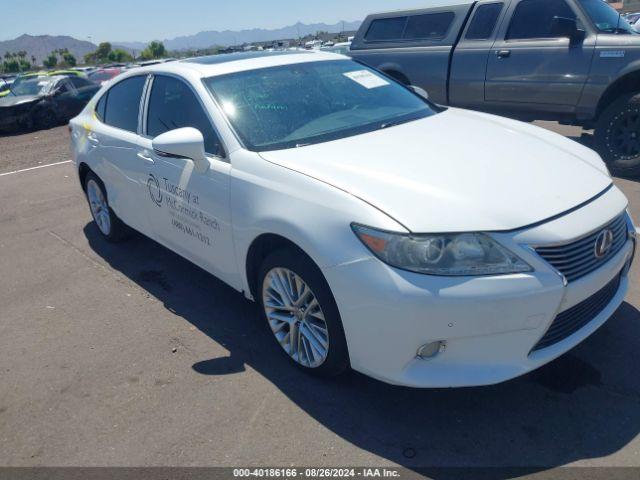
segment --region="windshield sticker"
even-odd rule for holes
[[[621,50],[617,50],[619,51],[604,51],[600,52],[600,57],[605,58],[621,58],[625,56],[625,51]]]
[[[374,74],[367,70],[359,70],[345,73],[343,75],[364,87],[368,89],[372,89],[390,85],[390,83],[383,78]]]

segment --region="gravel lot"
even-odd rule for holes
[[[117,247],[101,241],[93,224],[70,163],[5,175],[12,171],[69,160],[66,126],[40,132],[0,138],[0,466],[267,466],[343,466],[347,465],[406,466],[535,466],[541,471],[569,465],[640,466],[640,311],[640,283],[635,281],[623,306],[603,328],[575,350],[537,372],[502,385],[460,390],[413,390],[388,386],[354,373],[329,382],[310,378],[291,368],[277,350],[252,305],[239,294],[191,264],[140,235]],[[636,219],[640,219],[640,185],[634,181],[615,180],[628,196]],[[581,132],[547,123],[543,125],[579,139]],[[630,275],[638,280],[638,262]]]

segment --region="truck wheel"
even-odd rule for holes
[[[597,122],[595,134],[595,146],[612,173],[622,176],[640,176],[640,94],[636,93],[622,96],[610,104],[603,112]]]

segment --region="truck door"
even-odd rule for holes
[[[492,103],[531,104],[547,104],[556,107],[562,105],[573,108],[577,105],[589,73],[594,49],[595,37],[584,33],[586,22],[583,14],[565,0],[522,0],[511,4],[506,21],[501,25],[499,34],[488,60],[485,88],[485,100]],[[575,34],[571,39],[569,33],[573,28]]]
[[[449,85],[449,104],[458,107],[482,109],[484,102],[485,77],[488,59],[494,43],[497,28],[506,10],[504,1],[485,1],[476,4],[469,21],[454,51],[451,66]]]

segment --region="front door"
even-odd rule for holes
[[[533,104],[542,104],[574,106],[578,104],[583,88],[588,77],[594,51],[594,38],[588,37],[581,41],[574,42],[558,33],[558,18],[575,20],[579,26],[584,24],[579,15],[565,0],[523,0],[512,5],[513,14],[509,23],[502,26],[502,34],[495,42],[488,61],[485,88],[485,101],[490,102]]]
[[[149,95],[146,126],[146,134],[140,141],[140,157],[146,159],[147,173],[139,182],[146,195],[144,204],[156,239],[173,250],[191,260],[227,282],[237,273],[232,238],[229,198],[229,176],[231,165],[225,160],[221,144],[210,119],[194,92],[183,80],[171,76],[157,75],[153,79]],[[204,173],[198,173],[192,160],[158,155],[152,148],[152,139],[164,132],[183,127],[195,127],[203,134],[210,169]]]

